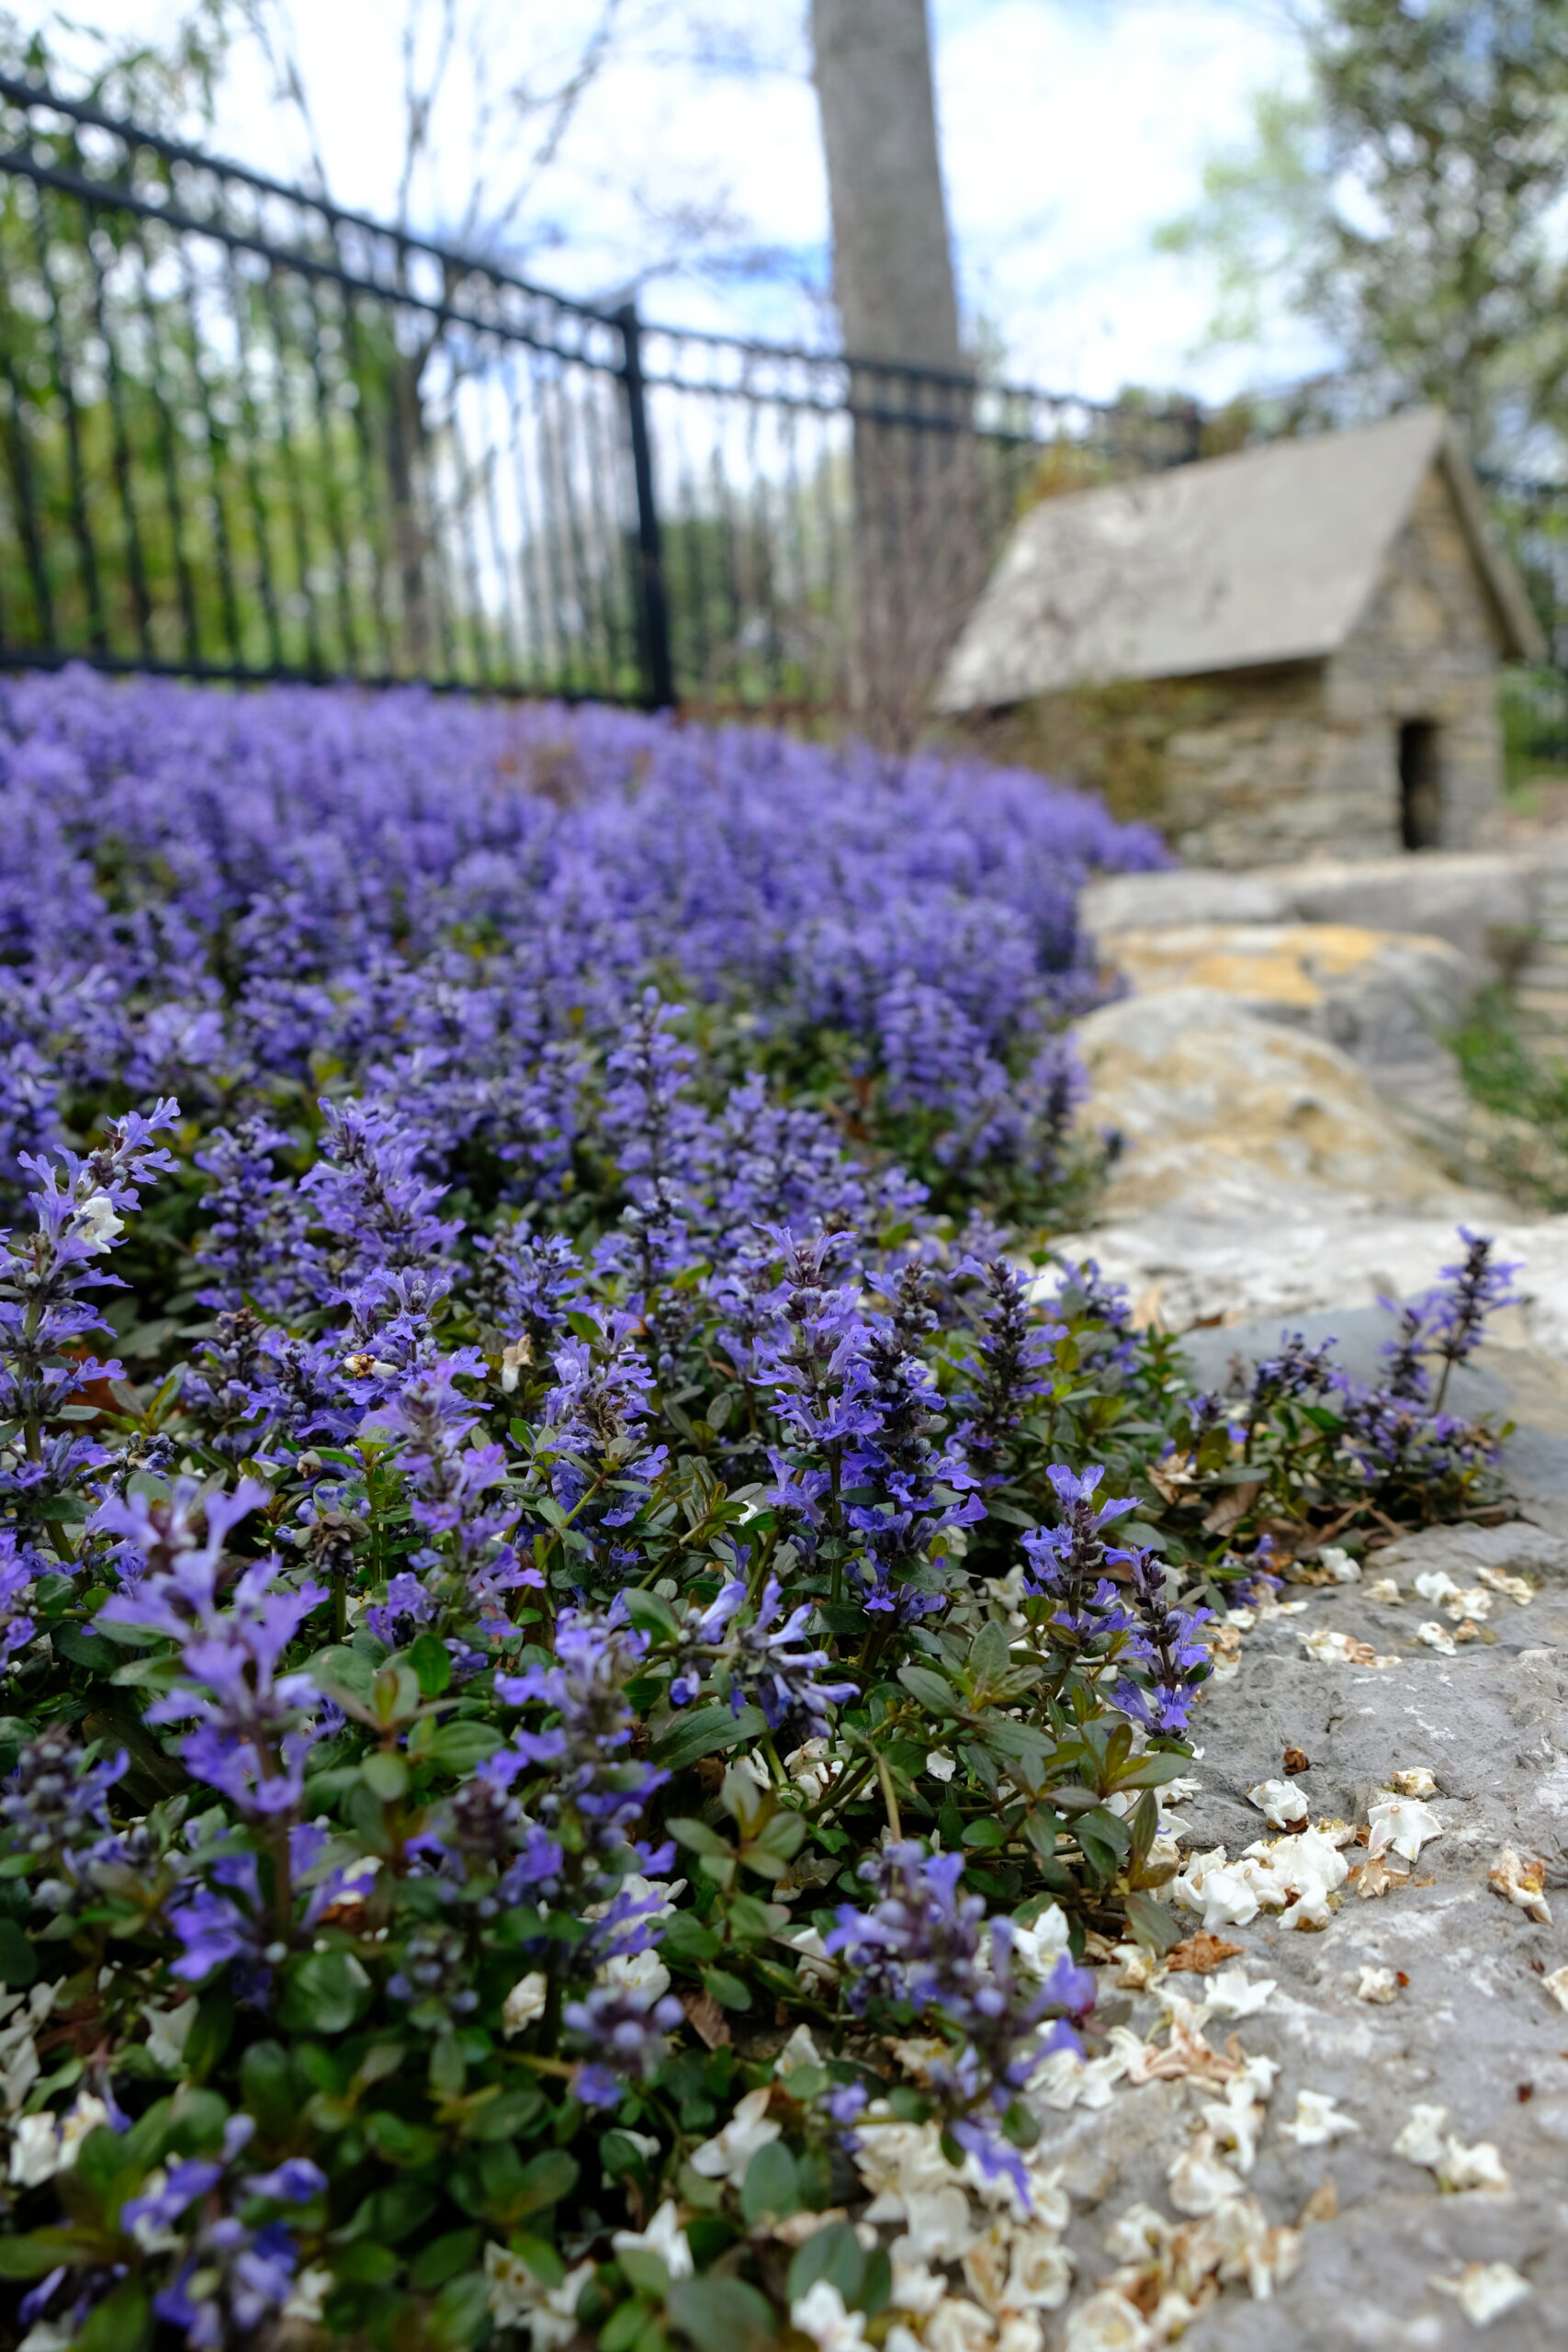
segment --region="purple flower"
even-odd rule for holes
[[[1051,1465],[1045,1474],[1066,1514],[1057,1527],[1028,1531],[1021,1540],[1027,1559],[1025,1589],[1055,1603],[1048,1622],[1055,1637],[1079,1647],[1124,1632],[1132,1621],[1118,1599],[1115,1584],[1104,1574],[1107,1565],[1126,1561],[1132,1555],[1106,1547],[1100,1532],[1107,1524],[1138,1508],[1135,1498],[1111,1498],[1097,1504],[1095,1498],[1104,1470],[1096,1465],[1078,1475],[1062,1465]]]
[[[586,2107],[617,2105],[627,2084],[647,2079],[667,2054],[667,2036],[682,2025],[684,2014],[677,1998],[626,1986],[598,1986],[590,1991],[583,2000],[567,2003],[561,2015],[569,2032],[587,2045],[587,2054],[575,2081],[576,2095]]]

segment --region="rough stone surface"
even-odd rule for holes
[[[1366,1309],[1380,1296],[1408,1297],[1428,1287],[1455,1252],[1455,1224],[1451,1216],[1358,1216],[1336,1202],[1325,1202],[1314,1212],[1269,1215],[1266,1206],[1242,1215],[1158,1209],[1064,1238],[1055,1246],[1071,1257],[1093,1256],[1110,1277],[1127,1285],[1145,1317],[1179,1331],[1213,1320],[1229,1326],[1332,1308]],[[1517,1342],[1568,1363],[1568,1216],[1531,1222],[1506,1212],[1485,1221],[1505,1254],[1524,1263],[1520,1283],[1525,1297]]]
[[[1100,953],[1141,997],[1185,985],[1218,989],[1261,1017],[1281,1022],[1325,1039],[1379,1074],[1380,1091],[1435,1134],[1455,1127],[1465,1119],[1466,1099],[1447,1039],[1472,1002],[1483,978],[1481,969],[1448,942],[1330,922],[1280,924],[1252,922],[1161,926],[1101,933]]]
[[[1370,1903],[1346,1891],[1326,1930],[1294,1932],[1283,1915],[1225,1929],[1250,1973],[1277,1979],[1274,2001],[1238,2029],[1244,2048],[1274,2055],[1282,2067],[1251,2185],[1274,2220],[1292,2219],[1327,2173],[1335,2179],[1340,2216],[1307,2231],[1301,2271],[1270,2305],[1226,2296],[1182,2339],[1199,2352],[1314,2352],[1325,2346],[1439,2348],[1469,2344],[1477,2331],[1429,2282],[1473,2260],[1508,2260],[1535,2289],[1531,2300],[1485,2331],[1498,2352],[1561,2345],[1568,2336],[1568,2020],[1540,1982],[1568,1959],[1568,1896],[1556,1893],[1554,1925],[1540,1926],[1489,1890],[1486,1871],[1506,1843],[1546,1859],[1548,1896],[1568,1884],[1568,1546],[1531,1527],[1487,1532],[1490,1564],[1548,1581],[1528,1608],[1501,1603],[1482,1641],[1444,1658],[1414,1643],[1415,1623],[1432,1611],[1412,1594],[1399,1608],[1372,1603],[1357,1586],[1314,1594],[1306,1616],[1273,1618],[1245,1637],[1239,1671],[1213,1690],[1197,1723],[1202,1795],[1183,1804],[1193,1849],[1224,1842],[1233,1856],[1264,1831],[1246,1789],[1280,1772],[1287,1745],[1304,1750],[1310,1768],[1295,1776],[1317,1817],[1361,1822],[1389,1772],[1426,1765],[1436,1775],[1441,1836],[1423,1850],[1407,1883]],[[1494,2142],[1511,2182],[1510,2193],[1439,2194],[1431,2174],[1393,2154],[1393,2143],[1416,2101],[1448,2108],[1448,2126],[1463,2143]],[[1277,2135],[1302,2088],[1328,2092],[1359,2129],[1330,2148],[1298,2149]],[[1303,1650],[1299,1628],[1338,1627],[1399,1660],[1384,1669],[1319,1664]],[[1455,1568],[1456,1543],[1446,1530],[1376,1556],[1373,1567],[1406,1587],[1423,1566]],[[1409,1981],[1385,2007],[1355,1996],[1362,1964],[1404,1971]]]
[[[1330,859],[1232,873],[1197,866],[1167,873],[1108,876],[1089,885],[1080,902],[1085,927],[1099,939],[1118,932],[1202,923],[1274,923],[1300,921],[1432,936],[1445,941],[1483,971],[1513,969],[1523,940],[1537,920],[1542,879],[1554,864],[1536,852],[1436,852],[1354,862]]]
[[[1155,1210],[1233,1217],[1385,1211],[1450,1217],[1480,1213],[1495,1204],[1450,1182],[1435,1160],[1390,1122],[1386,1094],[1338,1047],[1258,1016],[1216,989],[1180,987],[1103,1007],[1079,1023],[1077,1036],[1090,1079],[1089,1119],[1122,1130],[1131,1147],[1112,1174],[1102,1213],[1111,1224]]]
[[[1176,870],[1105,876],[1090,881],[1079,895],[1079,915],[1086,931],[1099,942],[1117,932],[1201,923],[1273,923],[1290,921],[1296,911],[1289,889],[1281,878],[1260,872],[1233,874],[1208,867],[1188,865]]]
[[[1241,1953],[1224,1963],[1275,1989],[1254,2015],[1200,2020],[1213,2048],[1272,2058],[1279,2069],[1246,2187],[1273,2224],[1303,2224],[1298,2272],[1265,2301],[1233,2282],[1179,2337],[1196,2352],[1459,2352],[1482,2332],[1438,2286],[1473,2263],[1508,2262],[1532,2291],[1484,2331],[1489,2352],[1547,2352],[1568,2337],[1568,2018],[1542,1980],[1568,1959],[1568,1542],[1523,1521],[1495,1528],[1429,1531],[1371,1556],[1366,1574],[1394,1577],[1407,1597],[1397,1605],[1371,1600],[1366,1584],[1317,1590],[1247,1631],[1230,1678],[1212,1683],[1194,1720],[1196,1793],[1179,1798],[1176,1825],[1184,1857],[1223,1845],[1233,1860],[1269,1831],[1247,1791],[1283,1773],[1287,1747],[1305,1754],[1290,1770],[1314,1823],[1363,1825],[1392,1773],[1424,1767],[1434,1775],[1436,1831],[1401,1880],[1370,1901],[1347,1883],[1321,1930],[1297,1930],[1288,1910],[1219,1930]],[[1113,2266],[1106,2233],[1139,2201],[1174,2219],[1168,2169],[1200,2127],[1214,2088],[1180,2079],[1117,2086],[1107,2107],[1047,2120],[1046,2141],[1074,2203],[1075,2305]],[[1538,1586],[1527,1606],[1499,1599],[1481,1638],[1443,1657],[1415,1641],[1416,1623],[1436,1612],[1411,1589],[1425,1568],[1473,1572],[1484,1565]],[[1416,2103],[1447,2109],[1442,2129],[1467,2148],[1491,2143],[1509,2186],[1444,2193],[1431,2170],[1393,2152]],[[1506,1845],[1543,1861],[1551,1924],[1540,1924],[1492,1891],[1487,1872]],[[1297,2145],[1287,2131],[1302,2092],[1325,2094],[1355,2127],[1327,2145]],[[1101,1973],[1100,2022],[1149,2034],[1160,2016],[1159,1990],[1119,1996],[1113,1969]],[[1303,1634],[1328,1627],[1371,1644],[1382,1667],[1321,1663],[1304,1649]],[[1393,2000],[1370,2003],[1359,1992],[1363,1968],[1393,1972]],[[1202,2002],[1212,1978],[1185,1972],[1164,1980],[1187,2001]],[[1303,2219],[1331,2181],[1337,2212]],[[1200,1915],[1179,1903],[1172,1916],[1190,1933]]]

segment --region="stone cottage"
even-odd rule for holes
[[[1475,479],[1442,412],[1424,408],[1369,427],[1286,442],[1044,501],[1024,515],[946,664],[936,698],[942,714],[989,720],[1000,749],[1008,724],[1071,696],[1097,695],[1100,727],[1137,729],[1147,753],[1143,804],[1186,859],[1223,866],[1469,845],[1503,789],[1497,684],[1502,662],[1543,659],[1542,637],[1514,567],[1490,538]]]

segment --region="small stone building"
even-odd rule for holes
[[[1067,699],[1094,696],[1100,727],[1135,729],[1145,752],[1142,804],[1186,859],[1224,866],[1468,845],[1503,790],[1498,666],[1544,657],[1541,636],[1514,567],[1490,538],[1475,479],[1442,412],[1425,408],[1366,428],[1290,441],[1044,501],[1024,515],[946,664],[936,699],[944,715],[989,720],[996,748],[1008,745],[1009,725]]]

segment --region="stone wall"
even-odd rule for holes
[[[1495,610],[1474,561],[1446,479],[1436,470],[1425,483],[1410,519],[1396,543],[1366,619],[1327,666],[1326,698],[1331,725],[1354,731],[1381,724],[1385,728],[1387,787],[1397,811],[1397,726],[1401,719],[1428,719],[1439,726],[1443,847],[1472,847],[1482,820],[1498,805],[1503,790],[1502,744],[1496,687],[1503,639]],[[1397,816],[1386,846],[1397,847]]]
[[[1502,747],[1496,697],[1501,634],[1445,478],[1434,469],[1393,547],[1371,605],[1345,647],[1331,659],[1079,692],[1024,707],[977,730],[992,756],[1019,759],[1101,790],[1120,814],[1145,816],[1161,827],[1185,861],[1228,868],[1321,858],[1371,860],[1401,851],[1399,734],[1403,721],[1422,720],[1438,726],[1442,846],[1467,849],[1502,795]]]
[[[1380,857],[1400,849],[1399,732],[1403,722],[1418,719],[1437,725],[1442,846],[1467,848],[1502,792],[1502,747],[1495,697],[1501,634],[1445,478],[1433,470],[1392,551],[1371,606],[1344,648],[1325,663],[1229,676],[1213,684],[1226,697],[1222,716],[1171,734],[1166,747],[1166,825],[1182,855],[1227,867],[1259,862],[1291,863],[1314,854],[1354,859]]]

